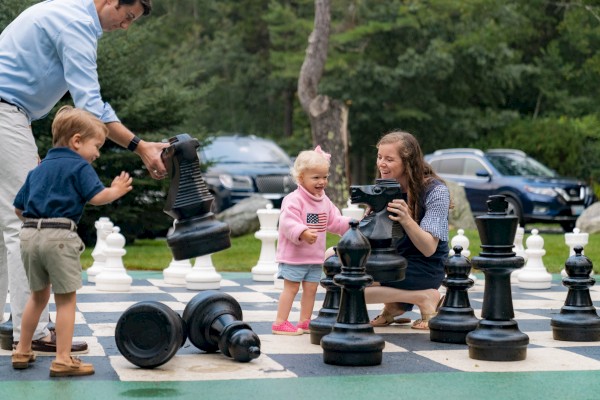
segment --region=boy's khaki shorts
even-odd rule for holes
[[[77,232],[69,229],[38,228],[23,228],[20,233],[21,249],[22,258],[31,291],[41,291],[51,284],[54,294],[64,294],[74,292],[82,286],[80,255],[85,247]]]

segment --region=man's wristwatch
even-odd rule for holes
[[[133,152],[134,151],[135,151],[141,139],[139,137],[135,136],[134,136],[127,147],[127,149]]]

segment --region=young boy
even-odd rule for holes
[[[82,287],[81,270],[79,256],[84,246],[76,231],[76,225],[82,214],[85,204],[100,205],[109,203],[123,196],[132,189],[132,179],[125,171],[116,177],[108,189],[103,186],[91,164],[99,155],[99,150],[104,143],[108,133],[106,125],[91,114],[81,109],[65,106],[58,111],[52,125],[53,147],[42,162],[28,174],[26,181],[14,200],[15,211],[24,224],[20,234],[22,258],[29,282],[31,293],[23,313],[20,339],[12,355],[12,366],[16,369],[26,369],[36,358],[31,348],[32,338],[41,313],[48,303],[52,285],[57,311],[56,324],[57,346],[56,359],[51,362],[50,376],[80,376],[94,374],[93,364],[81,362],[78,358],[72,357],[70,352],[74,329],[76,305],[76,290]]]

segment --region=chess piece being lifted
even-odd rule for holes
[[[194,346],[204,351],[211,353],[220,350],[222,354],[240,362],[248,362],[260,356],[260,339],[252,330],[250,326],[242,321],[242,311],[238,302],[230,295],[212,290],[208,290],[193,297],[184,309],[183,318],[187,325],[189,338]]]
[[[514,313],[510,280],[510,274],[515,270],[523,267],[524,261],[522,257],[518,257],[512,250],[518,222],[518,218],[507,214],[508,203],[502,195],[489,196],[487,214],[476,218],[476,223],[481,241],[481,251],[478,257],[473,257],[471,261],[474,268],[482,270],[485,275],[484,297],[481,315],[483,319],[479,323],[478,328],[467,334],[466,342],[469,347],[469,357],[473,359],[492,361],[517,361],[526,359],[529,337],[518,329],[518,325],[514,319]]]
[[[391,220],[386,205],[394,199],[407,199],[396,179],[377,179],[375,185],[351,186],[351,202],[357,204],[367,204],[372,211],[359,222],[359,231],[368,239],[371,249],[366,265],[366,273],[372,276],[376,282],[399,281],[404,279],[407,266],[407,259],[399,255],[393,245],[393,240],[403,238],[404,232],[400,224]]]
[[[593,264],[589,258],[583,255],[583,246],[576,246],[574,249],[575,254],[569,257],[564,265],[568,276],[563,279],[563,285],[568,287],[568,293],[564,305],[560,310],[560,314],[553,317],[551,323],[553,334],[553,338],[557,340],[587,342],[600,340],[600,319],[591,299],[589,288],[595,284],[595,279],[589,275],[593,268]]]
[[[173,232],[167,236],[167,242],[175,260],[184,260],[216,252],[231,247],[229,235],[230,231],[228,224],[216,220],[210,209],[214,198],[209,192],[200,170],[200,164],[197,152],[199,145],[198,140],[192,138],[187,134],[181,134],[169,139],[171,146],[164,149],[161,157],[167,169],[171,182],[165,206],[164,212],[175,219]]]

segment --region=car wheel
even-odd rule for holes
[[[560,224],[562,228],[565,233],[572,233],[576,225],[576,222],[574,221],[569,221],[567,222],[561,222]]]
[[[518,202],[513,198],[508,196],[507,195],[506,200],[508,204],[507,211],[507,215],[510,215],[515,216],[518,218],[518,222],[521,227],[524,227],[524,222],[521,208]]]

